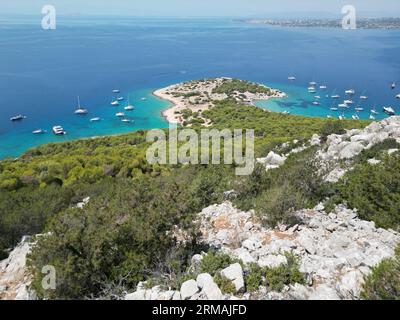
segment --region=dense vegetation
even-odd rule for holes
[[[383,260],[377,267],[373,268],[372,272],[366,279],[365,283],[363,287],[362,298],[369,300],[400,300],[400,246],[396,249],[396,254],[394,258],[388,259]]]
[[[246,93],[244,92],[256,93],[271,94],[271,89],[262,85],[243,80],[237,79],[224,79],[221,85],[217,86],[213,91],[213,93],[222,94],[227,94],[229,98],[235,93]]]
[[[312,148],[290,156],[281,168],[266,172],[262,166],[257,166],[252,175],[245,177],[235,177],[234,166],[162,166],[149,164],[145,158],[148,145],[143,131],[126,135],[46,145],[29,151],[17,160],[8,159],[0,162],[0,252],[4,258],[7,249],[18,243],[22,235],[50,232],[38,239],[38,244],[32,254],[30,264],[35,274],[34,286],[41,297],[62,298],[103,297],[134,286],[139,281],[147,279],[164,279],[171,287],[177,287],[190,274],[189,261],[192,255],[208,248],[199,248],[196,242],[196,226],[193,222],[194,215],[204,207],[223,201],[225,191],[235,189],[235,204],[243,209],[254,209],[265,224],[273,226],[279,222],[294,223],[291,213],[296,209],[312,206],[328,197],[335,203],[344,201],[357,208],[365,219],[370,219],[385,227],[399,223],[399,155],[382,156],[382,164],[372,167],[366,161],[373,152],[380,153],[380,148],[369,150],[370,154],[360,155],[359,164],[340,185],[326,185],[317,174],[316,165],[311,161],[316,150]],[[240,105],[233,101],[216,102],[216,107],[202,114],[212,121],[213,127],[221,129],[229,128],[256,129],[256,157],[266,156],[271,149],[283,154],[291,148],[299,146],[315,132],[325,137],[331,133],[340,133],[346,128],[363,126],[368,122],[338,121],[305,118],[272,113],[253,107]],[[247,285],[255,288],[259,282],[278,290],[284,284],[302,281],[302,275],[298,273],[296,261],[290,258],[288,265],[272,270],[254,270],[248,273]],[[211,256],[203,260],[202,270],[214,269],[216,280],[226,292],[233,289],[217,272],[230,262],[227,257]],[[57,291],[43,292],[40,285],[41,267],[50,264],[57,268]],[[184,245],[178,241],[179,236],[173,232],[179,226],[192,240]],[[91,196],[90,204],[81,210],[74,207],[86,196]],[[283,146],[282,142],[291,142]]]

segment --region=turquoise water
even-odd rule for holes
[[[394,106],[397,112],[399,103],[394,97],[400,90],[389,90],[389,84],[395,81],[400,85],[400,30],[357,30],[284,28],[245,24],[231,19],[93,18],[84,17],[59,18],[57,30],[45,31],[40,28],[41,16],[25,18],[1,18],[0,31],[0,158],[17,156],[30,148],[44,143],[129,132],[141,129],[162,128],[168,126],[160,112],[168,107],[170,103],[158,99],[151,94],[154,89],[180,82],[194,79],[225,76],[241,78],[276,87],[288,93],[288,98],[256,103],[262,107],[279,112],[287,110],[294,114],[323,117],[340,115],[330,112],[331,103],[321,91],[321,106],[313,106],[314,97],[307,92],[308,82],[313,81],[329,86],[326,94],[332,95],[334,89],[342,96],[346,89],[355,88],[358,96],[362,94],[370,96],[360,117],[368,119],[371,106],[375,105],[383,118],[382,105]],[[123,123],[115,117],[115,113],[124,109],[110,106],[113,88],[119,88],[125,97],[130,93],[132,102],[137,109],[129,114],[134,123]],[[81,99],[81,104],[90,111],[87,116],[77,116],[73,114],[78,94]],[[62,125],[69,134],[63,137],[52,135],[51,128],[55,125]],[[18,114],[24,114],[29,118],[13,124],[8,118]],[[45,129],[50,132],[38,137],[31,132],[39,128]],[[102,121],[98,123],[89,123],[91,117],[102,117]],[[298,80],[292,83],[286,79],[294,74]],[[350,119],[355,110],[344,113]],[[147,96],[146,102],[140,99]]]

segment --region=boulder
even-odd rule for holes
[[[271,255],[273,254],[266,256],[259,259],[258,264],[262,267],[275,268],[283,264],[287,263],[287,259],[285,256],[281,255]]]
[[[364,276],[362,272],[358,270],[354,270],[347,272],[341,279],[339,283],[337,284],[336,288],[340,295],[345,299],[360,299],[360,296],[364,282]]]
[[[350,142],[352,143],[348,143],[339,153],[339,157],[342,159],[350,159],[361,153],[362,150],[364,150],[364,146],[359,142]]]
[[[221,271],[221,275],[228,279],[232,281],[235,286],[237,292],[243,291],[245,287],[244,282],[243,274],[243,270],[240,264],[239,263],[235,263],[226,268]]]
[[[317,286],[310,295],[308,299],[311,300],[340,300],[340,298],[337,293],[335,289],[325,284],[324,284]]]
[[[267,155],[267,156],[265,159],[265,164],[275,166],[279,166],[283,165],[286,159],[286,158],[281,156],[277,154],[272,151]]]
[[[196,281],[192,279],[187,281],[182,284],[180,292],[182,300],[186,300],[191,298],[194,295],[199,292],[199,289]]]
[[[197,283],[198,287],[202,289],[202,292],[208,300],[221,300],[223,299],[223,295],[217,284],[214,281],[211,275],[206,273],[204,273],[197,276]]]
[[[315,134],[314,134],[311,139],[310,141],[310,145],[312,146],[316,146],[321,144],[321,139],[319,135]]]

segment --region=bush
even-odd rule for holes
[[[263,279],[265,275],[263,270],[258,264],[254,263],[253,263],[249,266],[249,270],[245,278],[247,292],[253,292],[258,290],[260,286],[262,286],[264,281]]]
[[[391,259],[386,259],[381,262],[377,267],[373,268],[372,273],[365,279],[365,283],[363,287],[363,291],[361,295],[362,299],[371,300],[400,300],[400,245],[396,251],[396,256]]]
[[[323,126],[320,131],[320,134],[323,141],[326,141],[327,137],[332,134],[336,134],[340,135],[345,133],[345,127],[343,121],[335,120],[328,120]]]
[[[212,275],[216,274],[219,271],[227,267],[233,263],[232,259],[229,255],[220,253],[216,253],[212,251],[211,251],[206,255],[205,255],[201,261],[200,268],[200,273],[208,273]]]
[[[217,273],[214,278],[214,282],[217,284],[220,289],[222,293],[229,294],[235,294],[236,292],[236,288],[232,281],[223,276],[219,273]]]
[[[288,285],[296,283],[303,284],[305,283],[305,279],[304,275],[300,272],[299,267],[299,263],[296,257],[291,253],[286,253],[287,263],[286,263],[274,268],[266,268],[265,272],[266,282],[266,286],[270,288],[270,290],[277,291],[281,291],[285,285]]]

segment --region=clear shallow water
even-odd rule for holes
[[[290,29],[245,24],[227,19],[173,19],[77,18],[59,19],[57,31],[43,31],[40,27],[40,17],[19,19],[3,20],[0,26],[0,152],[0,158],[19,155],[29,148],[43,143],[94,136],[129,132],[133,130],[168,127],[160,112],[170,105],[152,96],[153,89],[183,81],[207,77],[230,76],[261,82],[288,92],[288,98],[257,103],[262,107],[279,112],[287,110],[295,114],[324,117],[328,114],[339,115],[330,111],[331,101],[323,98],[325,94],[332,95],[334,88],[342,97],[345,89],[354,88],[359,95],[364,94],[370,97],[363,106],[366,111],[360,114],[361,118],[368,118],[370,107],[375,104],[382,118],[382,105],[392,105],[399,111],[399,103],[393,97],[400,92],[400,31],[368,30],[345,31],[337,29]],[[128,114],[136,121],[131,124],[121,123],[114,114],[124,108],[110,107],[113,88],[119,88],[124,96],[131,92],[131,102],[137,106],[136,110]],[[319,93],[323,99],[320,107],[312,106],[313,96],[306,91],[310,80],[329,86],[326,93]],[[78,94],[81,98],[81,102],[91,113],[86,116],[73,115]],[[56,137],[50,132],[53,125],[62,125],[69,133],[64,137]],[[13,124],[8,118],[19,113],[27,115],[27,120]],[[39,128],[47,129],[50,133],[36,137],[30,132]],[[398,90],[392,91],[388,87],[393,80],[399,83]],[[99,116],[104,120],[98,123],[90,123],[88,119]],[[298,77],[295,83],[290,83],[287,78],[290,74]],[[345,116],[350,119],[354,111],[346,111]],[[140,100],[146,95],[147,101]]]

